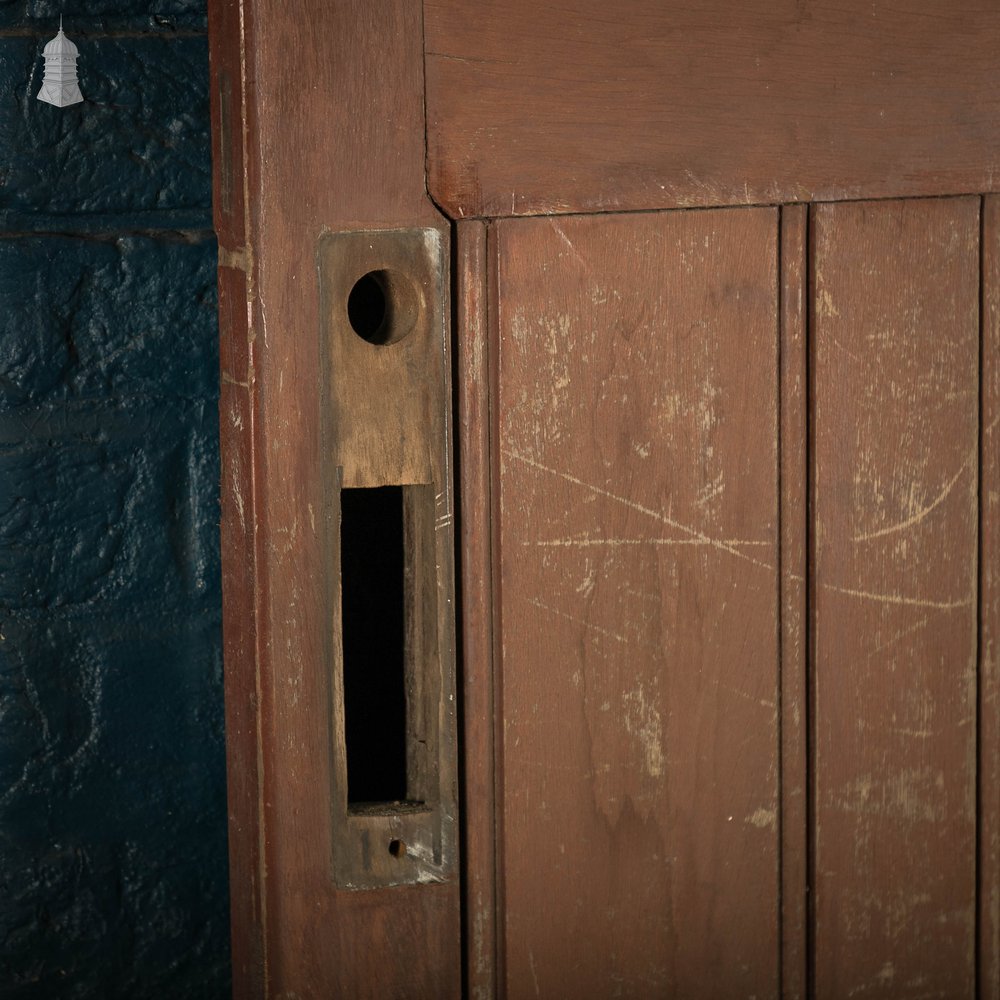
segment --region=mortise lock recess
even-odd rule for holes
[[[327,608],[326,660],[330,679],[332,877],[340,887],[354,889],[446,881],[456,869],[456,755],[452,485],[450,477],[450,370],[448,358],[445,242],[439,231],[419,229],[325,234],[318,245],[322,343],[320,447],[327,501],[324,523]]]

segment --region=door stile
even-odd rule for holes
[[[264,856],[262,731],[266,727],[260,680],[260,659],[258,546],[263,540],[256,531],[258,503],[259,399],[254,377],[254,339],[251,335],[252,259],[247,251],[248,163],[245,151],[247,134],[254,126],[248,93],[250,87],[240,47],[249,14],[237,0],[209,4],[214,225],[218,241],[218,287],[220,347],[220,448],[221,454],[220,527],[225,685],[225,714],[229,840],[231,954],[234,996],[259,997],[267,996],[266,889]]]
[[[210,26],[216,227],[219,237],[222,362],[221,439],[224,618],[235,996],[448,996],[460,995],[460,891],[451,838],[455,704],[448,701],[454,671],[448,315],[449,227],[426,194],[422,21],[420,5],[381,0],[319,4],[306,0],[211,0]],[[408,712],[406,782],[427,791],[394,815],[342,817],[354,832],[416,829],[422,839],[407,853],[404,837],[376,844],[378,873],[337,870],[333,813],[347,802],[338,680],[337,584],[326,586],[336,566],[339,502],[330,503],[332,483],[353,489],[400,488],[403,498]],[[377,347],[351,340],[345,304],[320,296],[321,278],[340,260],[334,235],[372,233],[372,269],[401,232],[429,270],[411,291],[423,348],[411,351],[412,339]],[[394,364],[404,390],[385,396],[390,419],[379,425],[363,386],[369,376],[391,385]],[[417,428],[392,423],[415,411],[425,415]],[[397,884],[399,872],[414,872],[430,884]],[[441,825],[435,833],[422,830],[421,807]],[[406,248],[392,259],[406,271]],[[350,888],[380,880],[387,888]],[[370,348],[363,366],[349,361]]]

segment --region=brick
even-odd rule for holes
[[[217,408],[218,374],[213,241],[176,242],[140,237],[101,240],[54,237],[27,237],[0,241],[0,316],[5,327],[0,348],[0,604],[22,610],[182,599],[218,591]]]
[[[59,419],[53,404],[64,403],[67,414],[86,420],[86,401],[146,397],[165,399],[215,399],[218,379],[214,240],[201,238],[194,242],[132,236],[102,240],[66,237],[24,237],[0,242],[0,411],[21,410],[26,421]],[[113,411],[105,416],[114,423]]]
[[[216,598],[218,587],[217,415],[214,404],[195,403],[147,413],[146,434],[127,439],[83,442],[34,440],[0,451],[0,604],[7,609],[50,612],[75,607],[96,617],[149,603],[167,608],[204,594]]]
[[[68,220],[57,228],[121,227],[127,216],[128,228],[139,229],[161,226],[210,226],[210,141],[207,88],[207,43],[203,36],[169,38],[148,36],[76,38],[80,50],[79,71],[85,102],[61,109],[36,100],[42,77],[42,49],[46,38],[0,37],[0,228],[8,232],[53,227],[55,218]]]
[[[94,630],[86,621],[50,621],[44,628],[10,628],[0,649],[0,773],[4,779],[4,819],[0,841],[5,864],[0,868],[0,978],[9,997],[221,997],[226,995],[228,949],[224,902],[226,892],[224,774],[218,613],[176,621],[165,615],[120,621],[115,628]],[[30,739],[24,726],[6,724],[19,718],[32,720]],[[22,762],[20,770],[2,768],[11,759]]]
[[[92,34],[95,30],[148,29],[203,29],[206,21],[206,0],[74,0],[0,0],[0,28],[28,27],[55,32],[60,15],[64,15],[64,25],[68,35],[84,30]]]

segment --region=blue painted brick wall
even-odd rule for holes
[[[211,233],[205,0],[0,0],[0,998],[215,998],[229,995],[228,930],[218,536],[217,349],[214,240]],[[37,101],[44,43],[54,34],[60,12],[80,54],[81,105],[60,110]]]

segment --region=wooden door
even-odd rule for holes
[[[343,3],[216,0],[212,24],[223,367],[223,509],[235,994],[244,997],[1000,997],[1000,757],[997,422],[1000,399],[999,11],[969,3],[622,3]],[[388,628],[352,633],[381,651],[361,673],[349,674],[349,511],[371,489],[397,498],[402,517],[405,708],[391,709],[373,678]],[[382,312],[368,334],[350,302],[364,275],[375,276]],[[350,718],[367,734],[397,732],[397,784],[381,773],[382,735],[351,745]],[[377,761],[362,792],[358,757]]]

